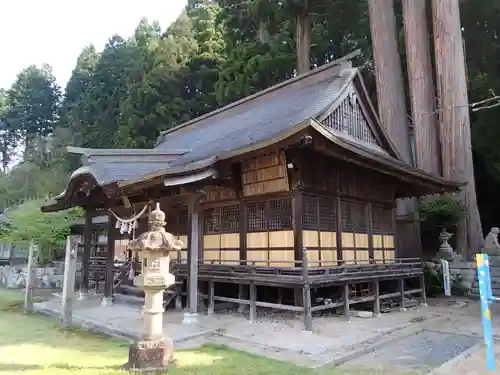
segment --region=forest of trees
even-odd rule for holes
[[[384,16],[380,9],[370,9],[368,1],[338,0],[287,0],[279,2],[263,0],[190,0],[184,12],[164,31],[157,22],[141,19],[132,37],[112,35],[102,52],[90,45],[81,51],[66,87],[58,87],[50,66],[28,66],[20,72],[10,88],[0,89],[0,211],[29,199],[41,198],[58,193],[64,189],[68,174],[78,165],[78,160],[65,154],[63,145],[97,148],[153,148],[159,132],[289,78],[309,68],[307,60],[313,68],[358,49],[362,51],[355,63],[363,69],[372,98],[376,101],[374,51],[372,47],[370,17]],[[500,0],[460,0],[460,7],[465,49],[470,103],[478,102],[500,92],[500,39]],[[500,185],[500,120],[500,106],[471,113],[471,127],[476,183],[483,226],[487,228],[496,223],[495,191]],[[400,105],[407,108],[401,113],[412,113],[409,109],[427,104],[411,98],[408,78],[418,68],[407,62],[406,56],[419,52],[408,47],[408,36],[403,32],[413,24],[404,22],[405,12],[414,0],[395,1],[397,47],[401,58],[406,96]],[[415,125],[430,122],[429,115],[408,120]],[[431,14],[422,14],[422,19],[432,25]],[[424,169],[436,169],[431,159]]]

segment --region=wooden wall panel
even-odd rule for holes
[[[288,230],[290,231],[277,231],[269,232],[269,247],[272,248],[293,248],[294,246],[294,235],[292,230]]]
[[[320,247],[323,248],[337,248],[337,233],[335,232],[320,232]]]
[[[255,249],[253,248],[260,249],[265,248],[266,250],[269,246],[269,239],[268,232],[257,232],[253,233],[247,233],[247,247],[251,249]]]
[[[312,248],[316,248],[316,250],[319,246],[319,235],[318,231],[307,230],[303,230],[302,232],[302,236],[303,246],[308,249]]]
[[[248,159],[242,160],[242,176],[243,196],[249,196],[260,195],[282,191],[288,191],[289,187],[285,154],[283,151],[269,153]]]
[[[221,245],[221,249],[238,249],[239,252],[240,240],[240,234],[238,233],[224,233],[220,235],[221,239],[220,240]]]

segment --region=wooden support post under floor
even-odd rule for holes
[[[215,284],[213,280],[210,280],[208,284],[208,315],[213,315],[214,313],[215,303],[214,299],[215,293]]]
[[[377,317],[381,315],[380,310],[380,284],[378,280],[376,282],[375,280],[373,284],[374,292],[374,300],[373,315]]]
[[[349,295],[349,284],[345,283],[347,284],[344,284],[344,316],[346,320],[350,320],[350,316]]]
[[[250,322],[253,323],[256,321],[257,315],[257,308],[256,304],[257,296],[257,290],[256,285],[254,281],[251,281],[250,284],[249,288],[250,302]]]
[[[421,305],[426,306],[427,306],[426,287],[424,274],[423,273],[420,277],[421,296],[421,302],[420,300]]]
[[[405,311],[405,302],[404,283],[404,279],[402,278],[398,280],[399,284],[399,301],[400,311]]]
[[[311,299],[311,295],[309,279],[309,271],[308,256],[306,248],[304,248],[302,254],[302,267],[303,287],[303,291],[304,323],[305,331],[312,331],[313,326],[312,322]]]
[[[238,299],[243,300],[247,299],[246,298],[247,292],[246,294],[247,285],[243,284],[239,284],[238,287],[239,288],[238,293]],[[243,313],[245,310],[246,305],[244,304],[239,304],[238,311],[238,313]]]

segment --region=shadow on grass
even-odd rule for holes
[[[120,371],[122,366],[80,366],[70,365],[62,363],[56,363],[45,366],[34,364],[4,363],[0,362],[0,372],[25,371],[39,370],[48,369],[58,369],[74,371],[77,370],[92,370],[101,371],[105,370],[110,371]]]

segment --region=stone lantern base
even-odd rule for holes
[[[129,346],[129,358],[127,363],[123,367],[123,369],[133,372],[142,372],[147,373],[164,372],[166,371],[171,360],[174,350],[173,340],[167,337],[159,340],[149,340],[145,339],[136,341]]]

